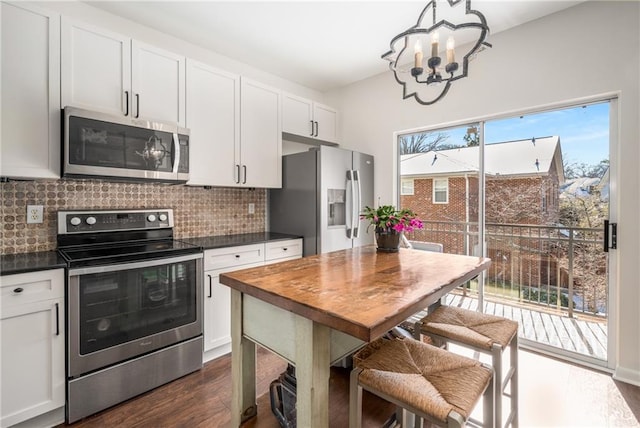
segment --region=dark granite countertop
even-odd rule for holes
[[[0,255],[0,275],[6,275],[24,273],[36,271],[67,267],[65,261],[56,251],[47,251],[45,252],[36,252],[16,254],[4,255]]]
[[[211,249],[263,243],[271,241],[294,239],[302,238],[301,236],[272,232],[261,232],[257,233],[253,233],[215,236],[191,238],[183,238],[178,240],[201,247],[205,250]]]
[[[6,275],[22,273],[66,267],[65,260],[55,251],[47,251],[5,255],[0,255],[0,275]],[[262,243],[273,241],[302,238],[301,236],[270,232],[216,236],[178,239],[178,240],[203,248],[205,250],[210,249]]]

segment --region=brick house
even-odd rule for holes
[[[527,283],[537,282],[540,277],[556,276],[555,260],[543,260],[547,251],[542,241],[522,239],[514,245],[514,240],[510,238],[508,247],[501,245],[499,235],[506,232],[503,224],[540,226],[557,224],[559,219],[559,189],[564,180],[562,156],[559,136],[547,137],[491,144],[485,146],[485,177],[486,199],[485,203],[487,232],[499,238],[487,239],[487,251],[493,262],[491,270],[495,276],[508,281],[527,272]],[[400,207],[413,209],[420,218],[427,222],[425,229],[408,234],[409,240],[438,242],[444,245],[444,251],[465,254],[473,253],[477,244],[478,197],[479,147],[462,147],[401,156],[401,178]]]
[[[554,136],[485,145],[486,223],[536,224],[540,225],[557,223],[559,211],[559,188],[564,179],[561,149],[559,137]],[[423,219],[430,221],[450,221],[477,222],[478,190],[478,169],[479,148],[475,146],[433,151],[401,156],[401,206],[411,208]]]

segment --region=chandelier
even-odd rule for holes
[[[419,104],[430,105],[444,97],[454,81],[467,77],[469,61],[480,51],[492,46],[485,41],[489,33],[489,28],[482,13],[471,9],[471,0],[464,0],[466,9],[458,6],[463,0],[447,0],[448,4],[444,11],[447,18],[438,21],[436,17],[437,1],[431,0],[421,12],[416,25],[392,38],[389,52],[382,55],[383,59],[387,60],[397,82],[403,86],[403,99],[414,97]],[[456,38],[471,48],[462,55],[462,64],[456,63]],[[425,46],[431,47],[426,52],[431,55],[425,59],[423,50]],[[446,40],[445,49],[441,49],[442,45],[441,40]]]

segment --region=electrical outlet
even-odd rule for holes
[[[254,214],[255,212],[255,204],[253,203],[249,203],[248,206],[248,214]]]
[[[27,208],[27,223],[43,223],[43,205],[28,205]]]

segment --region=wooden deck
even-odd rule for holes
[[[484,312],[508,318],[519,322],[519,337],[555,347],[602,360],[607,360],[607,324],[603,321],[598,322],[585,320],[578,317],[573,318],[536,310],[529,307],[520,307],[507,302],[499,303],[492,301],[484,301]],[[453,305],[477,311],[478,299],[458,294],[449,294],[446,300],[446,304]]]
[[[535,342],[559,348],[563,350],[606,361],[607,357],[607,324],[605,320],[600,321],[586,319],[580,316],[572,318],[539,310],[529,307],[517,306],[517,303],[488,301],[484,301],[484,312],[508,318],[519,322],[519,337]],[[477,298],[456,293],[451,293],[445,297],[445,304],[452,305],[472,310],[477,310],[478,302]]]

